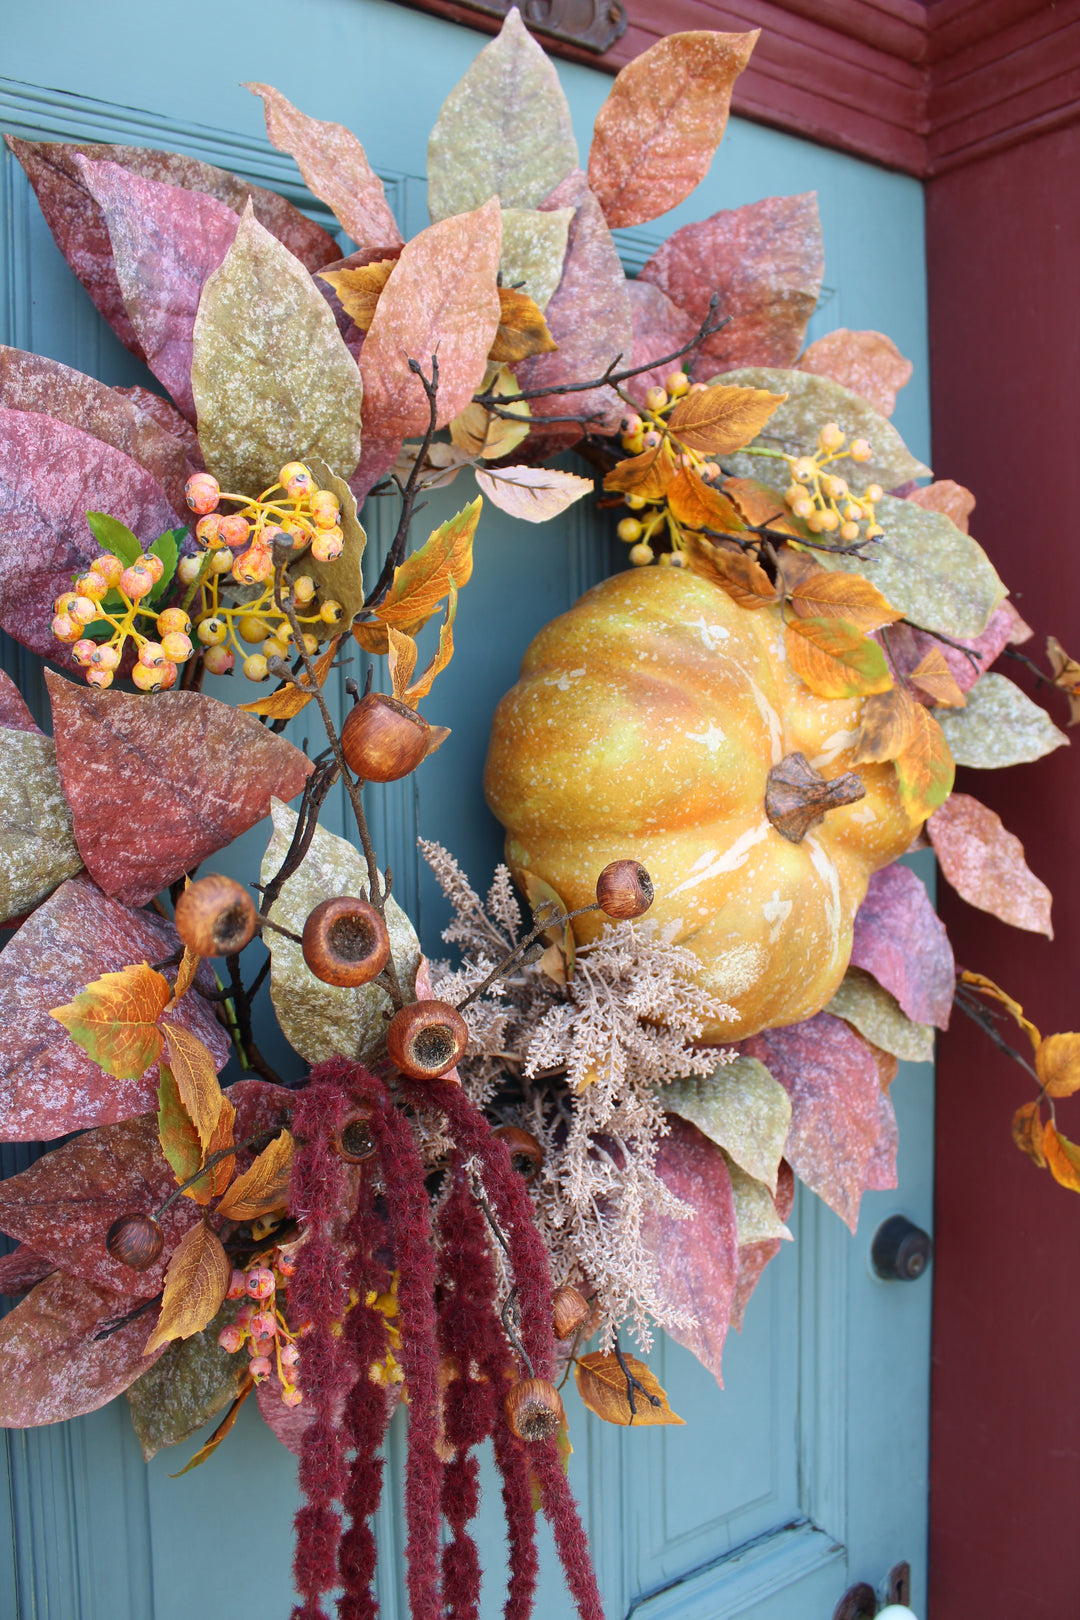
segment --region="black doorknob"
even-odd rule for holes
[[[918,1279],[926,1269],[932,1256],[933,1245],[929,1234],[900,1214],[887,1219],[879,1228],[874,1237],[871,1250],[871,1263],[876,1274],[882,1279],[907,1281]]]

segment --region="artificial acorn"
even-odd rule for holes
[[[598,906],[607,915],[618,920],[627,920],[641,916],[651,907],[654,897],[654,890],[648,871],[635,860],[620,860],[611,863],[602,870],[597,881],[596,898]]]
[[[316,906],[305,922],[302,937],[302,953],[307,967],[321,981],[337,987],[356,987],[370,982],[381,973],[390,956],[390,943],[385,921],[374,906],[365,899],[346,896],[328,899]]]
[[[350,711],[342,728],[341,748],[349,767],[363,780],[382,782],[395,781],[411,773],[428,753],[430,730],[427,721],[408,705],[381,692],[368,692]]]
[[[568,1339],[589,1320],[591,1309],[588,1302],[579,1290],[571,1285],[564,1285],[555,1290],[552,1301],[553,1311],[553,1325],[556,1338],[561,1341]]]
[[[557,1389],[547,1380],[532,1377],[520,1380],[512,1386],[505,1399],[504,1405],[508,1423],[512,1433],[520,1439],[531,1442],[546,1440],[555,1435],[564,1417],[563,1403]]]
[[[141,1213],[131,1213],[117,1218],[107,1233],[105,1246],[112,1258],[133,1270],[143,1271],[152,1266],[161,1254],[164,1243],[164,1235],[161,1226],[154,1217]]]
[[[252,897],[244,887],[234,880],[219,874],[211,874],[194,882],[182,892],[175,905],[175,925],[182,941],[196,956],[235,955],[252,939],[258,924],[258,914]]]
[[[419,1079],[437,1078],[455,1066],[466,1050],[469,1038],[468,1027],[460,1013],[450,1004],[435,1000],[421,1000],[402,1007],[391,1020],[387,1029],[387,1046],[389,1057],[402,1074]]]
[[[544,1155],[541,1144],[534,1135],[518,1127],[511,1125],[503,1125],[494,1128],[492,1134],[504,1142],[510,1153],[512,1167],[527,1180],[533,1179],[541,1167]]]

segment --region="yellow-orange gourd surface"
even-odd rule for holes
[[[820,699],[799,680],[788,664],[779,609],[744,610],[712,582],[688,572],[651,567],[615,575],[542,630],[525,653],[519,681],[496,710],[485,776],[487,800],[507,830],[507,862],[517,878],[526,869],[550,883],[571,908],[590,903],[599,871],[611,860],[633,856],[648,868],[657,894],[650,916],[699,956],[701,984],[732,1008],[733,1018],[708,1026],[704,1039],[727,1040],[811,1016],[831,998],[849,962],[854,917],[873,871],[897,858],[910,844],[915,830],[900,804],[891,765],[859,765],[865,798],[829,812],[798,844],[788,841],[768,821],[764,805],[769,770],[790,754],[801,753],[827,779],[850,770],[862,699]],[[592,914],[574,923],[579,939],[597,935],[604,920]]]

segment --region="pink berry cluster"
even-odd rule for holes
[[[276,1249],[271,1257],[271,1265],[255,1264],[245,1270],[234,1269],[226,1299],[243,1301],[233,1322],[220,1330],[217,1341],[228,1353],[235,1353],[247,1346],[250,1374],[260,1384],[276,1370],[281,1387],[281,1398],[285,1405],[293,1407],[302,1404],[303,1396],[295,1381],[299,1361],[298,1334],[291,1330],[277,1300],[278,1289],[285,1291],[288,1279],[295,1269],[295,1262],[285,1249]]]
[[[138,647],[138,657],[131,680],[143,691],[164,690],[176,683],[179,666],[192,656],[191,623],[186,613],[174,607],[160,612],[141,605],[164,575],[164,562],[151,552],[126,567],[115,555],[104,553],[93,560],[88,570],[75,578],[73,588],[56,598],[52,630],[57,639],[71,646],[74,660],[85,669],[88,683],[103,689],[111,685],[129,637]],[[85,633],[93,625],[110,625],[112,633],[106,641],[96,641]],[[111,594],[120,597],[120,606],[111,612],[104,602]],[[153,621],[153,635],[142,633],[149,627],[145,621]]]

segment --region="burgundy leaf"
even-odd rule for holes
[[[38,412],[77,428],[124,453],[158,480],[175,512],[185,511],[184,486],[190,470],[187,446],[171,431],[167,431],[134,399],[58,362],[12,348],[0,347],[0,408]],[[86,491],[87,505],[93,508],[94,491]],[[144,395],[146,390],[131,390]]]
[[[691,340],[698,329],[698,323],[675,305],[660,288],[649,282],[638,279],[627,282],[633,323],[632,365],[637,366],[674,353]],[[684,361],[674,361],[628,379],[623,387],[639,405],[644,405],[647,390],[654,386],[663,386],[672,372],[682,368]]]
[[[40,1283],[0,1324],[0,1427],[21,1428],[59,1422],[97,1410],[129,1387],[163,1353],[142,1354],[147,1335],[147,1317],[142,1316],[105,1338],[95,1339],[95,1329],[131,1308],[130,1296],[118,1295],[57,1271]]]
[[[867,1169],[866,1190],[890,1190],[898,1186],[897,1155],[899,1143],[899,1133],[894,1108],[888,1090],[880,1089],[878,1102],[879,1120],[879,1134]]]
[[[18,688],[10,676],[0,669],[0,728],[24,731],[39,735],[42,734]]]
[[[37,1253],[28,1244],[19,1244],[12,1252],[0,1257],[0,1295],[11,1297],[27,1293],[48,1275],[55,1267],[52,1261]]]
[[[175,951],[179,938],[170,924],[152,914],[132,911],[105,896],[88,877],[83,874],[62,884],[24,923],[0,954],[0,1134],[7,1140],[46,1140],[89,1126],[125,1119],[157,1106],[158,1063],[135,1081],[110,1076],[71,1040],[65,1028],[50,1016],[50,1009],[67,1004],[92,980],[137,962],[161,962]],[[196,991],[188,991],[171,1017],[198,1036],[212,1051],[218,1068],[224,1064],[230,1045],[209,1006]]]
[[[906,678],[919,665],[929,652],[935,650],[941,653],[962,692],[970,690],[980,676],[998,657],[1006,645],[1019,638],[1015,632],[1020,617],[1007,599],[995,609],[984,631],[975,639],[953,638],[955,645],[948,644],[911,625],[899,624],[889,627],[887,637],[889,654],[898,672]],[[933,699],[919,692],[916,682],[915,697],[933,707]]]
[[[71,587],[72,573],[82,571],[101,552],[86,523],[86,509],[104,510],[134,530],[146,548],[162,533],[179,522],[160,483],[128,455],[80,429],[37,412],[0,408],[0,439],[5,449],[0,475],[0,627],[35,652],[71,667],[70,649],[56,641],[50,629],[55,597]]]
[[[126,308],[149,367],[169,391],[181,412],[193,423],[197,416],[191,387],[192,335],[202,289],[209,275],[219,267],[233,241],[240,222],[233,210],[206,193],[158,183],[128,171],[117,164],[76,159],[85,184],[104,214],[113,250],[114,267]]]
[[[670,1310],[692,1314],[696,1321],[692,1328],[668,1328],[671,1337],[692,1351],[722,1386],[721,1355],[730,1319],[738,1270],[736,1219],[729,1174],[721,1150],[689,1122],[676,1115],[667,1115],[670,1133],[660,1139],[656,1165],[657,1174],[674,1195],[692,1206],[696,1213],[690,1220],[677,1220],[651,1209],[645,1211],[642,1226],[643,1244],[659,1261],[658,1295]]]
[[[236,1111],[234,1137],[237,1142],[243,1142],[254,1136],[277,1134],[282,1128],[287,1128],[297,1104],[297,1094],[285,1087],[261,1080],[250,1079],[236,1082],[228,1088],[228,1099]],[[237,1152],[237,1173],[243,1172],[266,1143],[262,1143]]]
[[[372,488],[382,480],[394,465],[401,450],[403,439],[399,436],[378,437],[364,429],[361,445],[361,458],[355,472],[346,480],[356,500],[358,508],[362,506]]]
[[[61,784],[72,811],[76,843],[88,870],[107,894],[140,906],[207,856],[223,848],[268,813],[272,796],[287,801],[300,792],[313,765],[298,749],[260,724],[257,718],[197,692],[168,692],[149,697],[80,686],[47,672]],[[123,784],[124,815],[116,815],[116,791]],[[134,829],[152,829],[151,837]]]
[[[250,196],[257,218],[313,273],[340,257],[340,250],[332,237],[279,195],[251,185],[228,172],[179,154],[118,145],[94,144],[34,143],[7,136],[7,143],[26,172],[50,228],[61,251],[99,310],[128,348],[141,357],[142,352],[117,281],[108,229],[100,208],[86,188],[75,160],[80,155],[91,161],[109,161],[147,179],[211,195],[240,215]]]
[[[815,193],[790,197],[774,197],[682,227],[669,238],[643,268],[639,277],[658,286],[699,325],[705,319],[713,293],[720,293],[719,316],[731,317],[729,323],[697,351],[689,370],[702,381],[719,372],[747,366],[786,367],[793,364],[801,348],[808,319],[817,305],[824,265],[822,240]]]
[[[995,812],[971,796],[954,792],[927,822],[926,829],[946,879],[959,894],[972,905],[996,916],[1013,926],[1053,936],[1050,891],[1028,868],[1020,839],[1008,832]]]
[[[945,927],[935,913],[920,879],[907,867],[895,863],[876,872],[870,879],[866,897],[855,917],[851,964],[866,969],[895,997],[906,1015],[917,1023],[931,1023],[944,1030],[948,1027],[955,981],[955,964]]]
[[[139,385],[114,388],[113,392],[130,400],[169,433],[181,440],[189,463],[193,470],[204,470],[205,463],[195,429],[169,400]]]
[[[845,1022],[825,1013],[796,1024],[763,1032],[744,1041],[738,1049],[760,1060],[787,1090],[792,1102],[792,1119],[784,1154],[796,1175],[855,1230],[867,1172],[880,1131],[878,1069],[871,1050]]]
[[[161,1258],[146,1271],[136,1271],[111,1258],[105,1246],[106,1235],[116,1219],[128,1214],[153,1214],[176,1187],[176,1180],[159,1146],[156,1114],[147,1114],[90,1130],[34,1162],[29,1168],[0,1183],[0,1229],[22,1241],[63,1271],[127,1297],[127,1309],[132,1298],[151,1299],[161,1290],[168,1258],[186,1231],[202,1219],[202,1213],[192,1200],[180,1197],[160,1218],[165,1240]]]

